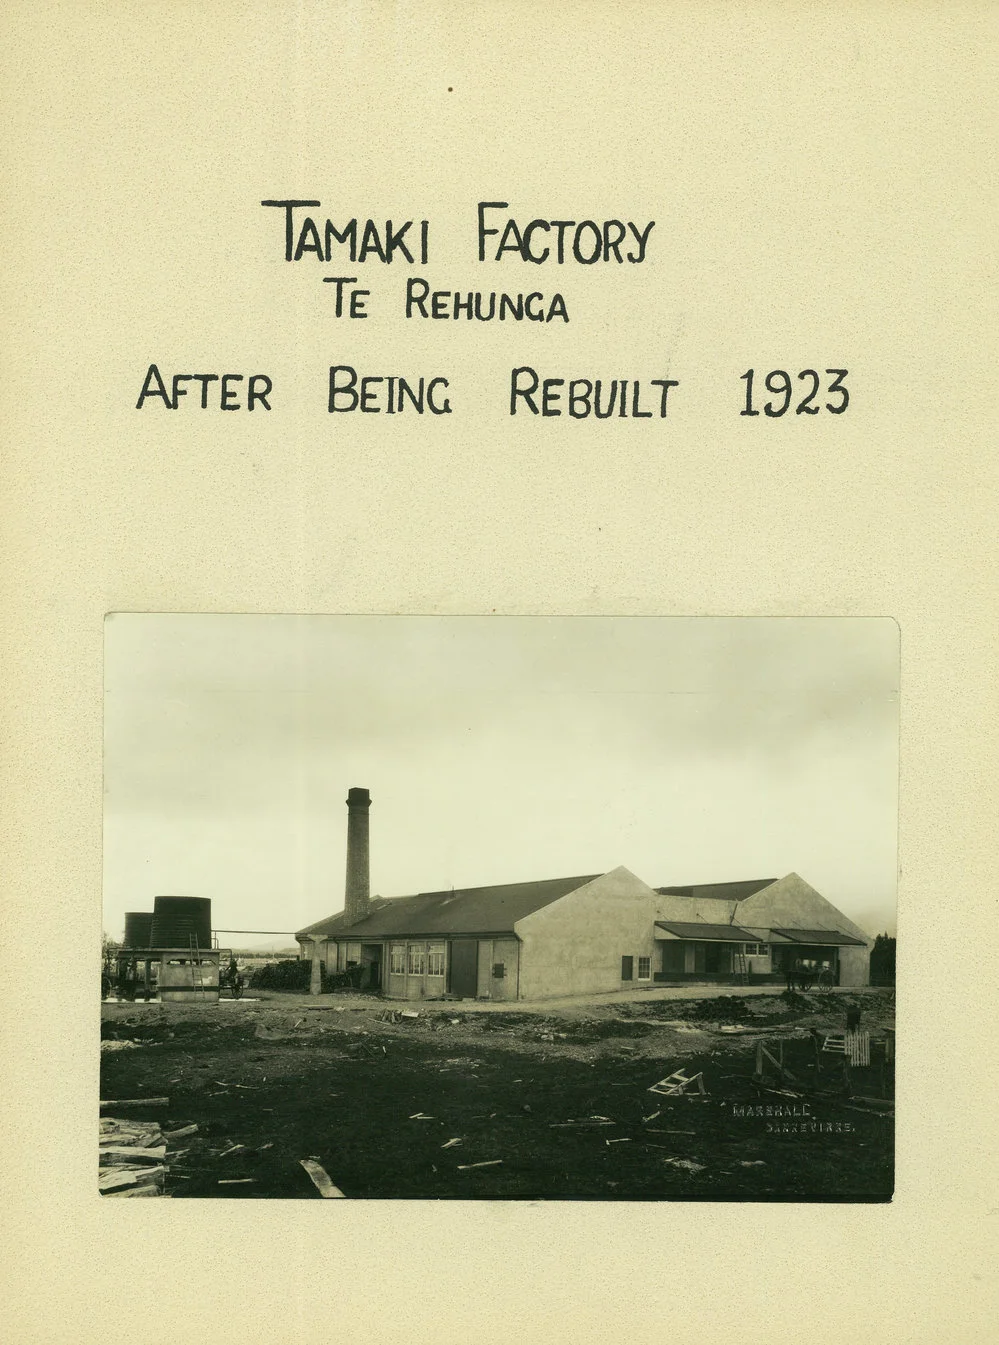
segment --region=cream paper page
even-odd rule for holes
[[[12,2],[4,13],[3,585],[5,826],[3,1089],[5,1336],[19,1342],[95,1341],[138,1332],[215,1340],[608,1341],[646,1331],[692,1341],[966,1341],[994,1322],[996,1191],[991,1115],[995,816],[994,190],[996,11],[990,4],[616,4],[62,3]],[[398,1202],[100,1202],[94,1160],[102,862],[102,638],[106,612],[871,616],[895,618],[901,633],[898,1164],[891,1205]],[[325,221],[409,221],[413,256],[329,266],[285,230],[288,199]],[[405,416],[329,405],[331,366],[369,378],[446,378],[449,413]],[[568,415],[570,381],[629,380],[626,416]],[[541,320],[454,315],[454,293],[528,293]],[[534,258],[496,253],[504,234],[478,234],[480,202],[486,228],[530,225]],[[535,407],[510,392],[516,368],[537,375]],[[426,281],[426,314],[405,302],[410,277]],[[816,370],[816,415],[797,411]],[[578,240],[556,221],[594,221]]]

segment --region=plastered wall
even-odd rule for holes
[[[582,993],[609,992],[621,989],[621,958],[625,955],[633,956],[636,975],[639,956],[655,956],[653,935],[656,895],[651,888],[622,866],[518,922],[515,929],[521,941],[520,998],[530,1000]]]

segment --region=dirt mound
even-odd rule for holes
[[[672,1006],[674,1016],[696,1022],[743,1023],[752,1013],[744,999],[734,996],[721,996],[711,999],[700,1000],[692,1003]]]
[[[179,1048],[203,1045],[206,1040],[221,1037],[235,1044],[252,1036],[254,1026],[246,1022],[211,1022],[202,1018],[187,1020],[162,1017],[151,1021],[128,1018],[101,1021],[101,1038],[103,1042],[128,1041],[141,1045],[168,1044]]]
[[[569,1024],[568,1035],[570,1040],[587,1042],[614,1039],[642,1038],[660,1029],[657,1025],[648,1021],[627,1019],[595,1019]]]

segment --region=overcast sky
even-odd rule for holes
[[[116,614],[105,622],[105,930],[120,938],[125,910],[150,910],[157,893],[210,896],[215,928],[292,931],[343,908],[347,788],[371,790],[371,888],[384,895],[601,872],[623,864],[652,886],[779,876],[794,870],[869,932],[895,931],[899,631],[886,619],[179,616]],[[291,941],[232,937],[238,947]]]

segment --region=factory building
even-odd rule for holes
[[[466,889],[436,891],[389,899],[369,896],[369,795],[366,789],[349,790],[345,910],[296,933],[302,957],[314,963],[313,989],[318,992],[320,963],[331,973],[352,972],[355,985],[397,999],[481,998],[495,1000],[529,1000],[616,991],[633,986],[695,982],[739,983],[784,980],[790,970],[808,968],[828,985],[861,986],[869,984],[869,951],[873,941],[798,875],[733,883],[654,888],[622,866],[602,874]]]
[[[791,873],[782,878],[722,884],[659,888],[655,936],[660,949],[658,982],[681,984],[687,981],[782,980],[796,967],[811,969],[825,985],[862,986],[869,984],[869,953],[874,941],[798,875]]]

